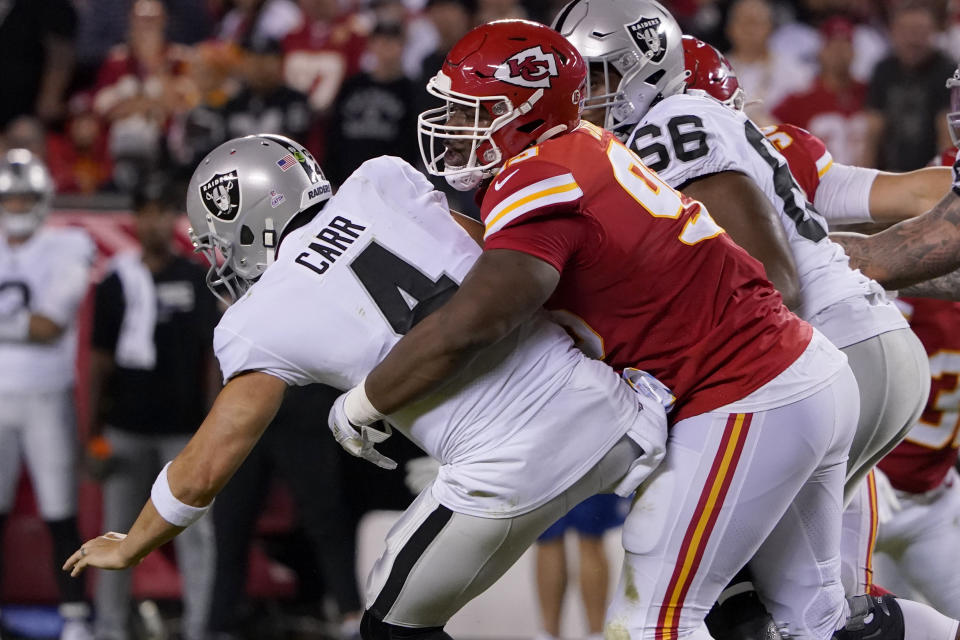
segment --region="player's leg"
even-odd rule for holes
[[[589,638],[602,637],[609,582],[609,562],[603,541],[604,535],[607,531],[623,524],[627,506],[624,499],[612,494],[602,494],[587,499],[567,515],[572,521],[573,529],[578,533],[580,592],[588,624]]]
[[[58,392],[32,394],[26,397],[26,420],[22,434],[24,456],[35,492],[40,513],[47,525],[53,542],[53,564],[61,599],[61,613],[67,621],[85,624],[90,612],[85,600],[84,581],[72,579],[59,568],[80,544],[76,518],[78,473],[77,464],[77,438],[72,389]]]
[[[708,413],[679,422],[672,428],[665,460],[639,492],[624,527],[625,564],[608,614],[605,632],[608,638],[674,640],[681,637],[708,638],[704,617],[735,574],[750,560],[817,469],[833,464],[837,515],[842,488],[844,456],[856,419],[855,382],[847,369],[832,384],[807,398],[784,407],[751,414]],[[825,589],[838,627],[843,618],[843,596],[837,567],[836,585],[817,584],[809,598],[813,599]],[[834,542],[839,548],[839,521]]]
[[[536,540],[536,578],[538,603],[540,608],[542,626],[544,634],[553,638],[559,637],[563,601],[567,586],[567,571],[565,533],[568,527],[569,513],[555,522]]]
[[[111,444],[114,463],[113,468],[102,484],[103,514],[103,530],[123,532],[128,531],[149,494],[158,463],[151,437],[113,428],[107,427],[104,434]],[[129,615],[131,599],[131,570],[98,572],[95,595],[97,638],[106,640],[123,639],[128,636]]]
[[[842,516],[841,554],[842,578],[845,593],[850,596],[866,593],[870,593],[873,583],[873,552],[878,529],[878,512],[875,473],[871,471],[852,494]]]
[[[925,494],[898,493],[900,510],[892,514],[891,518],[880,525],[879,549],[896,544],[898,568],[905,578],[940,612],[954,618],[960,618],[960,554],[957,549],[960,538],[960,478],[955,470],[951,469],[939,487]]]
[[[610,450],[604,458],[565,492],[539,508],[515,518],[482,518],[453,512],[436,501],[431,490],[424,490],[387,535],[385,553],[375,563],[367,582],[366,605],[361,631],[365,640],[385,640],[393,638],[447,638],[443,627],[452,615],[495,582],[523,553],[549,525],[586,497],[611,488],[639,455],[639,447],[625,437]]]
[[[3,534],[7,517],[12,510],[20,474],[21,441],[20,436],[23,422],[21,405],[23,400],[19,395],[7,394],[0,394],[0,580],[2,580]]]
[[[928,398],[930,382],[929,363],[924,347],[909,328],[888,332],[843,348],[859,385],[861,413],[849,456],[845,501],[849,501],[868,471],[903,439],[922,411]]]
[[[183,622],[181,636],[186,640],[201,640],[206,636],[207,625],[214,580],[215,544],[212,515],[207,514],[189,527],[174,539],[178,567],[182,580]],[[172,460],[183,448],[189,440],[189,436],[158,436],[159,459],[164,465],[167,460]]]

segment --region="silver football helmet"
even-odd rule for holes
[[[331,186],[313,156],[300,144],[279,135],[259,134],[231,140],[217,147],[202,160],[191,178],[187,196],[187,212],[191,227],[189,232],[196,251],[202,253],[211,265],[207,275],[207,285],[216,296],[227,304],[234,302],[256,281],[273,261],[279,239],[289,221],[298,213],[325,201],[332,196]]]
[[[638,123],[657,99],[680,93],[684,90],[685,72],[681,30],[675,19],[661,4],[652,0],[572,0],[557,15],[552,26],[570,40],[590,66],[590,71],[601,70],[604,78],[604,90],[598,94],[589,87],[583,110],[605,108],[604,127],[611,130]]]
[[[947,79],[946,86],[950,93],[950,108],[947,114],[947,119],[950,136],[954,145],[960,147],[960,66],[954,72],[953,76]]]
[[[31,235],[40,227],[50,210],[55,191],[54,182],[43,161],[38,157],[26,149],[11,149],[0,158],[0,229],[6,236],[22,238]]]

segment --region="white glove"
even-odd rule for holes
[[[362,458],[384,469],[392,470],[397,467],[397,463],[374,449],[374,445],[385,441],[392,433],[390,426],[386,424],[386,431],[381,431],[366,425],[355,427],[347,417],[345,406],[346,396],[353,391],[338,396],[332,407],[328,417],[328,425],[336,441],[351,455]]]
[[[423,456],[409,460],[405,464],[406,475],[404,481],[407,487],[413,495],[419,495],[426,487],[432,483],[437,476],[440,465],[439,461],[429,456]]]

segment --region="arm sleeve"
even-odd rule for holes
[[[48,318],[61,327],[67,327],[73,323],[78,308],[88,290],[90,282],[90,269],[93,259],[94,247],[89,238],[84,235],[77,235],[60,252],[57,265],[53,270],[53,278],[40,294],[31,311]]]
[[[92,346],[96,349],[110,352],[114,351],[117,343],[122,322],[125,306],[120,279],[114,272],[106,278],[96,287],[94,297],[94,307],[91,337]]]
[[[824,173],[816,190],[814,205],[819,213],[832,224],[844,223],[867,222],[872,221],[869,203],[872,186],[879,172],[878,170],[842,165],[834,163],[828,171]]]

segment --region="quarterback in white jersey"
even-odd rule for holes
[[[481,250],[451,217],[444,197],[420,174],[400,159],[383,157],[364,163],[330,200],[330,186],[307,150],[280,136],[261,135],[230,141],[212,152],[195,172],[188,193],[188,210],[199,250],[221,252],[226,260],[207,277],[212,287],[238,299],[224,316],[215,333],[215,349],[227,382],[206,420],[181,454],[161,472],[145,510],[126,537],[112,533],[85,543],[64,567],[77,575],[84,567],[123,568],[133,563],[201,515],[268,424],[287,386],[323,383],[344,388],[358,384],[400,337],[454,293]],[[452,378],[441,391],[386,419],[442,463],[437,479],[423,491],[389,534],[385,550],[368,579],[365,608],[417,627],[441,629],[451,615],[491,584],[563,513],[589,495],[604,491],[631,492],[662,458],[666,439],[666,418],[661,401],[670,395],[656,380],[638,377],[628,386],[612,369],[578,351],[565,331],[539,316],[472,361],[468,373]],[[372,447],[387,434],[366,427],[334,431],[346,450],[388,469],[395,465]]]
[[[652,0],[603,3],[574,0],[561,11],[554,24],[592,64],[592,85],[584,117],[596,119],[613,130],[641,160],[671,186],[704,203],[714,218],[742,247],[764,264],[768,277],[783,295],[785,304],[820,331],[847,354],[861,391],[861,413],[848,464],[847,500],[870,468],[902,439],[922,409],[927,397],[929,369],[922,346],[881,286],[850,267],[843,249],[828,238],[828,225],[797,184],[784,157],[744,113],[705,96],[682,93],[687,76],[681,32],[667,10]],[[633,25],[645,26],[641,35]],[[659,42],[655,52],[649,44]]]
[[[65,560],[79,541],[76,525],[77,491],[76,444],[73,392],[76,345],[75,315],[88,287],[95,245],[81,229],[42,227],[53,196],[53,181],[42,162],[25,149],[12,149],[0,158],[0,530],[13,506],[23,457],[28,468],[41,515],[51,531],[55,566]],[[67,620],[63,637],[85,637],[88,612],[82,586],[66,580],[58,573],[62,613]]]

